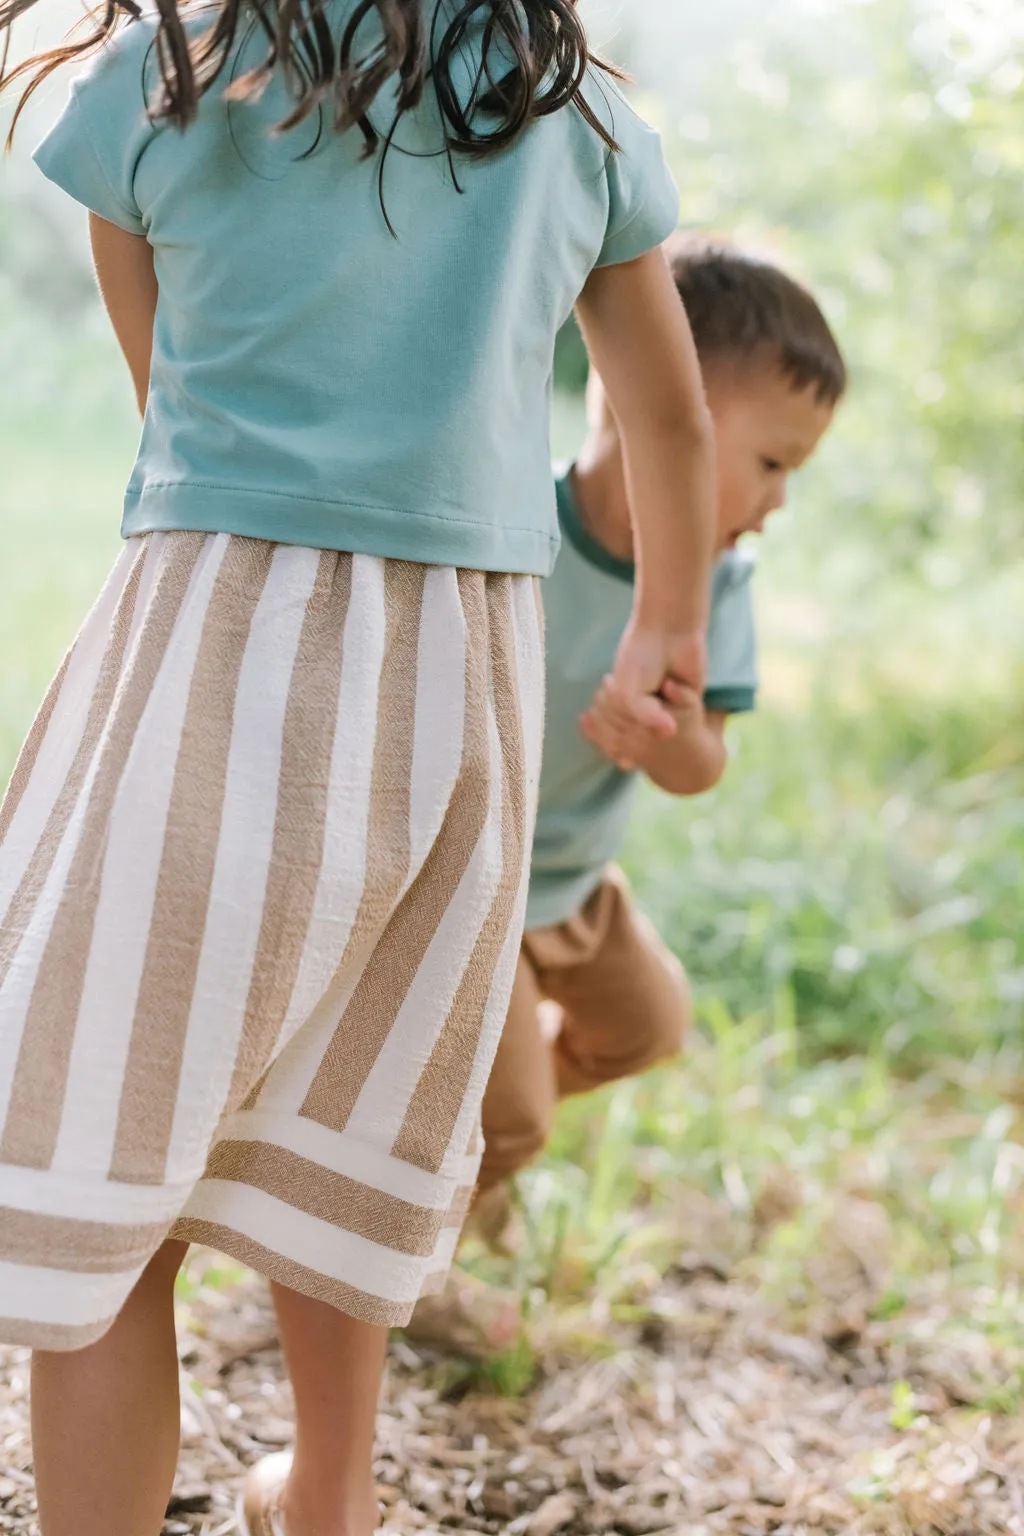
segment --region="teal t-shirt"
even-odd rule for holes
[[[611,667],[632,610],[634,566],[611,557],[582,526],[568,474],[557,480],[558,513],[564,538],[553,573],[542,585],[546,628],[547,711],[537,824],[534,838],[526,928],[544,927],[564,922],[582,907],[620,847],[640,774],[621,772],[580,734],[578,722]],[[731,550],[721,556],[714,567],[708,635],[708,676],[704,702],[708,708],[734,713],[754,709],[758,682],[756,639],[751,586],[754,565],[748,554]]]
[[[35,153],[43,172],[98,215],[150,241],[159,282],[149,400],[124,510],[125,537],[157,529],[197,529],[465,567],[547,574],[559,541],[550,472],[549,399],[556,336],[594,266],[629,261],[660,243],[677,224],[678,197],[658,140],[605,77],[591,77],[585,93],[622,148],[613,155],[572,106],[536,122],[505,152],[482,158],[456,157],[457,190],[441,147],[440,119],[431,92],[402,122],[382,174],[385,205],[398,238],[390,234],[378,200],[379,156],[364,157],[359,130],[338,134],[313,118],[281,136],[267,132],[289,109],[286,86],[276,77],[257,104],[227,104],[218,85],[202,98],[197,121],[184,132],[150,122],[145,111],[157,81],[152,18],[130,23],[73,85],[65,112]],[[265,44],[254,27],[224,77],[226,82],[263,56]],[[339,34],[356,0],[335,0],[331,21]],[[387,128],[391,93],[385,90],[371,115]],[[459,64],[472,66],[472,32]]]

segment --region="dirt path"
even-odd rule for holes
[[[928,1318],[920,1318],[919,1343],[897,1342],[885,1323],[851,1329],[831,1342],[779,1331],[743,1286],[702,1271],[668,1280],[641,1327],[618,1327],[599,1358],[573,1359],[550,1343],[535,1385],[518,1399],[483,1390],[471,1371],[400,1340],[394,1345],[380,1430],[378,1478],[389,1533],[476,1532],[484,1536],[572,1536],[615,1531],[630,1536],[663,1531],[679,1536],[800,1536],[804,1532],[889,1536],[1024,1536],[1024,1424],[967,1404],[973,1393],[969,1361],[929,1344]],[[263,1286],[250,1278],[222,1290],[200,1287],[182,1307],[183,1454],[165,1536],[227,1536],[234,1531],[233,1502],[246,1465],[289,1441],[289,1398]],[[13,1536],[34,1534],[24,1351],[0,1351],[0,1530]]]

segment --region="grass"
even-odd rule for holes
[[[687,965],[697,993],[699,1027],[685,1062],[564,1107],[549,1154],[520,1180],[525,1243],[511,1262],[468,1248],[468,1267],[521,1293],[527,1322],[553,1310],[578,1348],[607,1349],[607,1323],[640,1324],[658,1315],[660,1282],[692,1252],[724,1265],[797,1329],[820,1329],[832,1282],[815,1271],[837,1221],[874,1211],[879,1272],[865,1289],[871,1317],[910,1334],[926,1326],[979,1349],[975,1399],[1006,1412],[1024,1399],[1020,1288],[1024,1186],[1021,1103],[1024,970],[1018,891],[1024,859],[1024,651],[1013,621],[1021,592],[1011,573],[996,574],[986,591],[933,592],[906,584],[881,591],[870,614],[845,612],[800,555],[801,508],[768,540],[758,584],[765,648],[763,709],[732,727],[733,764],[718,791],[691,804],[643,793],[623,859],[644,905]],[[8,411],[2,435],[4,604],[0,610],[0,774],[6,774],[47,679],[96,592],[116,550],[117,509],[136,431],[125,392],[84,338],[79,356],[65,350],[68,398],[90,402],[62,416],[55,440],[38,389]],[[485,1369],[491,1386],[520,1393],[536,1369],[527,1331]],[[555,445],[568,453],[581,428],[579,404],[559,402]],[[913,1389],[901,1382],[892,1402],[893,1424],[914,1414]],[[95,388],[79,382],[95,366]]]

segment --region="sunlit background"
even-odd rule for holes
[[[634,75],[637,101],[663,131],[680,185],[685,224],[729,233],[772,251],[817,290],[851,363],[852,391],[833,435],[764,539],[757,585],[763,648],[763,708],[732,730],[733,761],[721,789],[690,805],[647,794],[626,857],[641,898],[688,966],[698,991],[702,1029],[688,1064],[578,1106],[563,1118],[555,1151],[522,1185],[530,1236],[516,1282],[575,1304],[599,1288],[612,1305],[634,1303],[672,1248],[679,1187],[697,1188],[729,1217],[738,1254],[765,1181],[789,1179],[794,1197],[750,1272],[787,1306],[805,1283],[803,1268],[837,1199],[867,1201],[883,1212],[889,1242],[870,1306],[893,1327],[972,1330],[986,1341],[976,1376],[1012,1408],[1024,1389],[1018,1280],[1024,1254],[1021,1088],[1024,973],[1024,6],[1010,0],[590,0],[593,34]],[[127,382],[94,295],[78,213],[31,172],[26,148],[56,104],[53,93],[31,119],[0,184],[0,772],[6,773],[46,681],[109,565],[136,430]],[[581,427],[579,359],[570,344],[560,353],[556,449],[570,452]]]

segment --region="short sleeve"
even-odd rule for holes
[[[604,242],[596,266],[606,266],[631,261],[660,245],[677,228],[679,216],[679,195],[674,179],[665,159],[660,134],[643,121],[619,93],[614,91],[608,100],[611,110],[608,125],[619,148],[608,155],[606,169],[609,198],[609,212]]]
[[[705,695],[705,707],[729,713],[752,711],[756,706],[758,683],[758,659],[752,585],[754,563],[747,556],[729,553],[720,560],[714,574],[711,613],[708,634],[708,674]]]
[[[33,158],[44,175],[90,211],[133,234],[145,234],[146,222],[134,192],[135,171],[141,154],[155,131],[146,114],[144,74],[146,51],[131,34],[142,27],[137,23],[101,55],[92,68],[72,82],[67,104],[54,126],[34,151]]]

